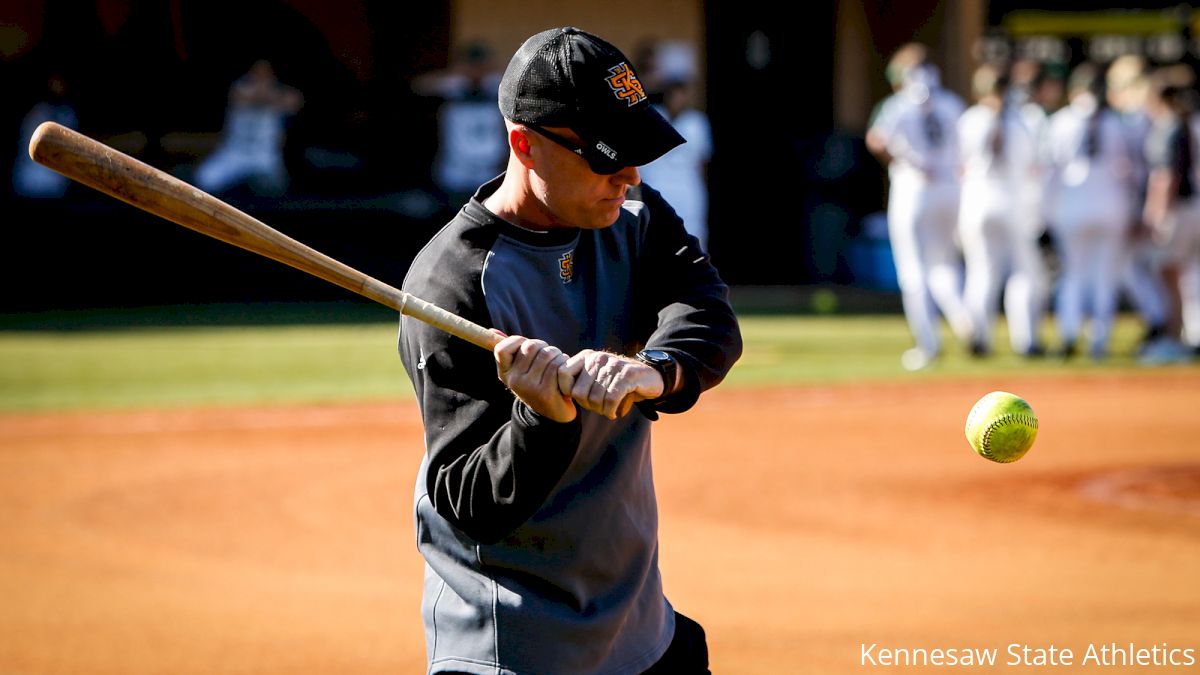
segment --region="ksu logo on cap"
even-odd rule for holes
[[[621,63],[609,69],[610,76],[606,80],[618,99],[624,100],[630,107],[645,99],[646,95],[640,81],[626,62]]]
[[[617,152],[605,143],[598,141],[595,147],[598,150],[611,160],[615,161],[617,157]]]

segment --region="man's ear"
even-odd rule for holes
[[[514,127],[509,132],[509,144],[514,154],[522,164],[528,168],[531,168],[533,162],[531,154],[531,148],[528,136],[528,130],[520,127]]]
[[[529,130],[522,126],[516,126],[509,130],[509,147],[512,151],[512,154],[523,167],[529,169],[533,169],[533,156],[532,152],[533,144],[529,142]]]

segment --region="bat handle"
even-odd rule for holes
[[[360,292],[363,295],[441,330],[490,351],[504,338],[494,332],[422,299],[395,288],[368,276]]]

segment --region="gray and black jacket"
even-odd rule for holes
[[[476,673],[639,673],[663,654],[673,634],[674,614],[662,591],[657,561],[657,510],[651,470],[650,421],[656,410],[640,407],[615,422],[583,410],[572,423],[558,423],[534,413],[499,382],[492,353],[404,316],[401,321],[400,354],[415,389],[424,422],[426,449],[414,493],[418,547],[427,561],[423,604],[430,672],[446,670]],[[499,186],[499,178],[485,186],[418,254],[403,285],[406,291],[486,327],[545,340],[571,355],[586,348],[630,355],[647,346],[675,355],[685,378],[682,390],[656,405],[657,411],[674,414],[691,408],[702,391],[719,383],[741,353],[741,338],[724,283],[668,204],[652,188],[632,188],[617,223],[605,229],[533,232],[496,218],[480,203]]]

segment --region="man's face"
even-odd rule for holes
[[[626,167],[611,175],[596,174],[581,156],[533,130],[527,130],[534,162],[532,185],[548,220],[547,224],[585,229],[600,229],[611,226],[617,219],[625,199],[626,188],[640,183],[640,176],[636,167]],[[582,146],[583,142],[577,134],[566,128],[547,127],[546,131],[555,134],[572,143]]]

